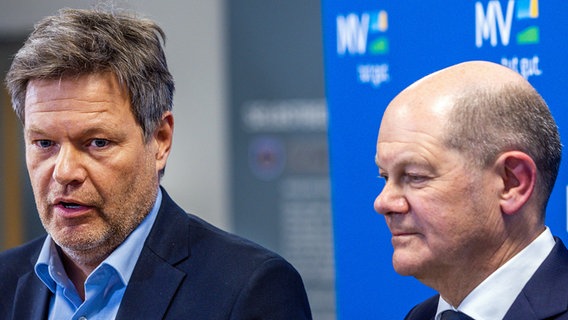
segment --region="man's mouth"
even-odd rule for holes
[[[53,208],[56,215],[66,219],[74,219],[78,218],[83,217],[89,213],[93,208],[93,207],[86,204],[78,201],[74,201],[73,199],[58,199],[52,203],[54,203]]]
[[[413,232],[397,232],[392,234],[394,236],[404,236],[416,234]]]
[[[68,209],[78,209],[83,206],[81,205],[76,203],[68,202],[60,202],[59,204],[65,208]]]

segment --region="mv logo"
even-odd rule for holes
[[[499,0],[492,0],[487,3],[486,9],[480,1],[475,3],[475,7],[476,37],[475,41],[478,48],[482,47],[484,40],[488,40],[493,47],[497,46],[498,42],[498,33],[500,41],[503,46],[509,45],[514,14],[516,5],[516,20],[535,19],[539,17],[539,5],[538,0],[508,0],[506,7],[504,12]],[[527,44],[539,43],[539,27],[533,25],[525,28],[516,34],[516,44]]]
[[[377,12],[365,12],[360,15],[353,13],[344,16],[339,14],[336,18],[337,32],[337,53],[342,56],[346,54],[353,55],[364,55],[368,52],[375,55],[388,53],[389,47],[388,39],[384,34],[388,29],[388,15],[386,11],[382,10]]]

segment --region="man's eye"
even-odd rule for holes
[[[426,179],[426,177],[422,175],[412,174],[407,174],[406,177],[409,182],[414,183],[424,182]]]
[[[37,140],[35,144],[41,148],[48,148],[52,146],[53,146],[53,142],[49,140]]]
[[[109,141],[104,139],[93,139],[90,144],[92,146],[97,148],[101,148],[105,147],[109,145]]]

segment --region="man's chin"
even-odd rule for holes
[[[399,274],[405,276],[416,276],[419,272],[421,264],[416,258],[416,256],[411,256],[404,254],[400,254],[395,251],[392,261],[394,270]]]
[[[59,230],[59,231],[49,233],[52,238],[56,244],[60,247],[66,252],[75,252],[76,254],[83,253],[88,253],[89,251],[98,250],[98,248],[106,242],[108,242],[108,237],[100,234],[96,234],[92,232],[79,232],[78,233],[76,229],[75,232],[71,232]]]

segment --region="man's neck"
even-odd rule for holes
[[[511,233],[500,245],[495,246],[496,250],[488,251],[486,255],[471,261],[466,265],[459,267],[455,267],[449,272],[443,272],[444,277],[440,278],[438,282],[428,286],[437,290],[444,299],[454,307],[459,306],[464,299],[480,284],[493,273],[529,245],[543,232],[546,227],[542,226],[542,230],[539,226],[533,230],[524,230],[525,234],[515,236]],[[528,238],[527,234],[533,235]]]
[[[85,287],[84,285],[89,275],[106,259],[112,250],[107,254],[101,255],[85,254],[77,253],[72,251],[70,252],[62,248],[58,247],[58,252],[68,277],[74,285],[79,296],[84,302],[85,298]]]

